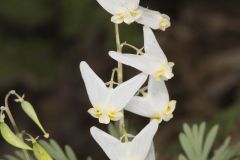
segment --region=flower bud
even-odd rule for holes
[[[10,144],[15,147],[27,150],[32,150],[32,148],[30,147],[25,143],[18,137],[13,133],[6,123],[2,122],[0,124],[0,129],[2,137]]]
[[[46,150],[39,144],[36,142],[34,143],[33,144],[33,152],[35,156],[37,159],[38,160],[53,160]]]
[[[47,138],[49,137],[49,135],[45,130],[41,124],[33,107],[28,101],[23,100],[22,102],[21,100],[21,105],[23,110],[36,124],[42,131],[44,133],[44,137]]]

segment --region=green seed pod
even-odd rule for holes
[[[33,144],[33,152],[35,156],[37,159],[38,160],[53,160],[46,150],[39,144],[36,142],[34,143]]]
[[[21,105],[23,110],[36,124],[42,131],[44,133],[44,137],[47,138],[49,137],[49,135],[45,130],[41,124],[33,107],[28,101],[23,100],[22,102],[21,100]]]
[[[6,123],[2,122],[0,124],[0,129],[2,137],[10,144],[13,146],[15,146],[15,147],[27,150],[32,150],[32,148],[30,147],[25,143],[18,137],[13,133]]]

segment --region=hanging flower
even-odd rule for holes
[[[157,119],[160,123],[163,119],[165,121],[169,121],[173,116],[173,111],[175,110],[176,102],[177,101],[173,100],[169,101],[169,95],[165,84],[164,81],[157,81],[154,79],[150,77],[149,79],[148,86],[148,93],[144,96],[143,97],[137,96],[133,97],[131,101],[130,101],[125,109],[133,113],[146,117],[153,119]]]
[[[110,57],[124,64],[131,66],[148,74],[155,78],[157,80],[166,80],[170,79],[174,76],[172,72],[172,68],[175,64],[172,62],[168,62],[167,58],[158,43],[151,29],[147,27],[144,27],[143,32],[144,30],[144,43],[145,51],[146,53],[142,55],[124,54],[120,54],[120,53],[114,51],[110,51],[109,53]]]
[[[96,142],[97,142],[106,154],[110,160],[153,160],[156,158],[152,156],[155,155],[151,152],[155,150],[151,147],[153,139],[153,138],[158,128],[158,124],[157,121],[153,120],[130,142],[128,142],[124,143],[114,137],[95,127],[92,127],[90,130],[91,133]]]
[[[113,15],[111,19],[112,23],[119,24],[125,22],[126,24],[130,24],[134,22],[135,21],[146,26],[150,27],[154,29],[159,29],[164,31],[167,29],[166,28],[170,27],[170,18],[166,15],[159,12],[155,11],[139,6],[140,0],[97,0],[98,3],[108,12]]]
[[[93,117],[98,118],[100,123],[109,124],[110,120],[115,121],[117,121],[122,118],[122,109],[124,108],[134,95],[147,79],[147,75],[143,73],[140,74],[121,84],[120,84],[115,88],[111,88],[106,86],[104,82],[99,78],[89,66],[86,62],[81,62],[80,65],[80,70],[85,84],[90,101],[93,107],[88,110],[88,113],[92,115]]]

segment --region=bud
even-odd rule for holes
[[[46,150],[39,144],[37,142],[38,136],[37,138],[33,138],[30,134],[25,134],[30,138],[28,139],[27,140],[32,142],[33,146],[33,151],[34,155],[37,159],[38,160],[53,160]]]
[[[28,101],[22,100],[21,102],[20,100],[22,108],[25,113],[31,118],[42,131],[44,133],[44,137],[47,138],[49,137],[49,135],[45,130],[41,124],[33,107]]]
[[[39,144],[36,142],[34,143],[33,144],[33,152],[35,156],[37,159],[38,160],[53,160],[46,150]]]
[[[10,144],[15,147],[27,150],[32,150],[32,148],[30,147],[25,143],[18,137],[13,133],[6,123],[2,122],[0,124],[0,129],[2,137]]]

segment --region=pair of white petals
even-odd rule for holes
[[[174,76],[172,72],[172,68],[175,64],[172,62],[168,62],[167,58],[161,48],[152,30],[148,27],[143,27],[144,37],[144,44],[145,54],[141,55],[130,54],[126,53],[125,54],[119,53],[115,51],[110,51],[109,53],[110,57],[111,57],[117,61],[135,68],[143,72],[148,74],[153,77],[157,80],[166,80],[170,79]]]
[[[153,138],[158,128],[158,122],[154,120],[152,120],[143,130],[137,135],[134,138],[131,142],[128,142],[124,143],[114,137],[95,127],[92,127],[90,130],[91,133],[96,142],[97,142],[106,154],[110,160],[155,160],[155,153],[153,145]]]
[[[173,100],[169,101],[169,96],[168,91],[164,82],[165,81],[157,81],[154,79],[150,77],[148,83],[148,92],[146,95],[142,96],[134,96],[128,104],[125,109],[126,110],[139,115],[153,119],[158,119],[159,123],[163,120],[165,121],[169,121],[173,116],[173,111],[175,110],[176,102],[177,101]]]
[[[170,27],[170,18],[166,15],[159,12],[155,11],[139,6],[140,0],[97,0],[98,3],[108,12],[113,15],[111,19],[113,23],[119,24],[123,22],[130,24],[134,22],[135,21],[139,23],[152,28],[153,29],[160,29],[164,31],[166,30],[166,28]]]
[[[93,117],[98,118],[100,123],[108,124],[111,120],[116,121],[122,118],[122,114],[121,112],[123,109],[147,79],[147,75],[143,73],[140,74],[121,84],[120,84],[115,88],[110,88],[106,86],[104,82],[100,79],[88,65],[86,62],[81,62],[80,65],[80,70],[87,90],[88,96],[93,107],[93,108],[89,109],[89,112]]]

